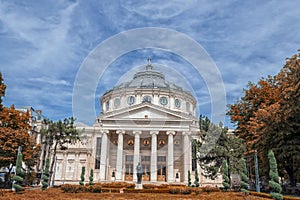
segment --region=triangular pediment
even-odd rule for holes
[[[189,120],[192,118],[191,117],[181,112],[175,111],[148,103],[144,103],[137,105],[107,113],[103,114],[101,117],[104,119],[148,119],[167,120]]]

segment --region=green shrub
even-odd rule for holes
[[[50,161],[48,157],[46,160],[46,162],[44,172],[42,178],[42,190],[46,190],[44,189],[48,188],[49,184],[48,183],[49,177],[48,179],[49,175],[49,169]]]
[[[93,169],[90,170],[89,184],[89,185],[93,185]]]
[[[14,181],[13,188],[15,189],[16,193],[20,193],[23,189],[21,185],[22,184],[24,179],[23,179],[22,175],[23,177],[24,175],[22,167],[22,154],[19,152],[17,156],[16,167],[16,173],[13,179]]]
[[[223,174],[223,180],[222,184],[224,188],[223,189],[224,191],[228,191],[230,188],[230,184],[228,174],[228,166],[226,160],[223,160],[222,166]]]
[[[196,168],[195,173],[195,182],[194,180],[195,187],[199,187],[199,180],[198,171]]]
[[[248,186],[249,188],[248,180],[249,180],[246,174],[247,174],[246,163],[244,158],[241,158],[240,162],[241,164],[241,182],[240,180],[241,191],[245,194],[249,193],[248,192]]]
[[[190,188],[191,184],[191,174],[189,169],[188,171],[188,185]]]
[[[269,181],[269,185],[271,189],[271,193],[270,194],[272,198],[277,200],[281,200],[283,199],[283,195],[281,193],[282,189],[279,183],[279,178],[278,174],[277,165],[276,159],[272,150],[270,150],[268,154],[270,169],[269,175],[271,180]]]
[[[79,183],[80,185],[84,185],[85,177],[85,168],[83,165],[81,172],[81,179]]]

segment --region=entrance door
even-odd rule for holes
[[[150,181],[150,156],[141,156],[141,164],[143,168],[143,172],[142,179],[144,181]]]
[[[125,160],[125,180],[128,181],[132,181],[133,179],[133,155],[126,155]]]
[[[166,156],[158,156],[157,159],[157,180],[160,181],[166,181]]]

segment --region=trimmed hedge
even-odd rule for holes
[[[169,193],[169,189],[124,189],[124,193]]]
[[[221,190],[219,188],[215,187],[206,186],[202,188],[203,193],[204,192],[207,192],[209,194],[211,192],[220,192]]]

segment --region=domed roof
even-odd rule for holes
[[[122,83],[114,88],[114,89],[127,88],[158,88],[171,89],[183,91],[184,90],[180,87],[176,85],[165,80],[165,79],[164,75],[160,72],[154,70],[152,65],[150,61],[148,59],[148,63],[146,66],[144,71],[137,72],[134,76],[132,80],[128,82]]]

